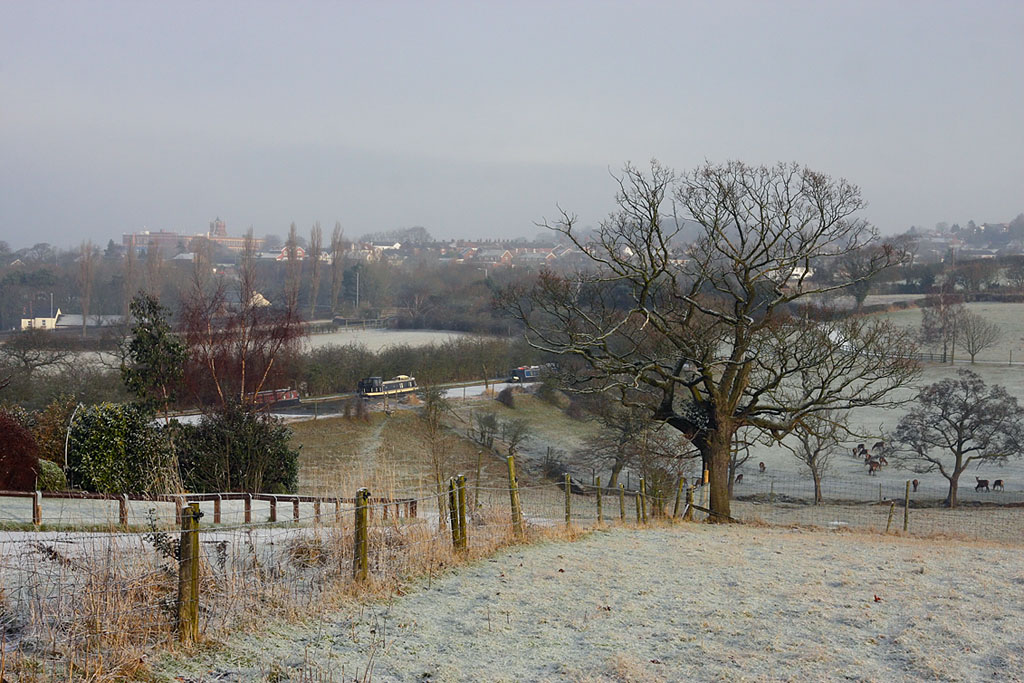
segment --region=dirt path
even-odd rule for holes
[[[1024,669],[1024,576],[1020,547],[954,544],[862,534],[739,527],[690,526],[640,531],[624,529],[594,533],[575,543],[554,543],[516,548],[356,614],[337,614],[315,626],[291,626],[232,640],[222,655],[183,664],[165,663],[159,673],[196,680],[265,680],[269,676],[307,680],[362,680],[369,666],[376,681],[503,681],[840,680],[1021,680]]]

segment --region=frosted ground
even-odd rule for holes
[[[413,347],[444,343],[450,340],[466,336],[477,336],[459,332],[431,330],[351,329],[343,329],[331,333],[312,335],[305,338],[304,344],[308,350],[330,345],[345,346],[352,344],[364,345],[369,351],[377,352],[388,346],[408,345]]]
[[[594,533],[574,543],[550,543],[516,548],[413,588],[409,594],[300,625],[277,625],[259,634],[236,635],[216,649],[186,661],[165,660],[156,666],[159,675],[180,680],[569,681],[776,680],[1021,680],[1024,675],[1024,572],[1020,560],[1021,547],[795,529],[685,525],[655,530],[618,529]]]

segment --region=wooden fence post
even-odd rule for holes
[[[319,498],[316,498],[313,503],[314,507],[314,524],[318,526],[321,522],[321,502]]]
[[[119,515],[119,524],[122,528],[126,528],[128,525],[128,494],[122,494],[118,497]]]
[[[686,483],[686,477],[681,477],[678,484],[672,517],[674,519],[678,518],[680,505],[684,487]]]
[[[353,575],[356,581],[365,581],[368,577],[368,505],[370,493],[368,489],[364,487],[356,491],[355,504],[355,526],[353,568]]]
[[[892,501],[890,507],[887,520],[886,530],[886,534],[888,534],[890,530],[891,524],[894,516],[895,502],[896,501]]]
[[[222,496],[218,493],[214,501],[214,515],[213,524],[220,524],[222,519]]]
[[[458,549],[460,545],[460,539],[461,533],[459,527],[457,495],[455,480],[454,478],[449,478],[448,486],[449,506],[449,517],[452,536],[453,548]]]
[[[293,522],[298,523],[300,520],[300,501],[298,496],[293,497]]]
[[[523,534],[523,528],[522,517],[515,466],[514,457],[510,455],[507,459],[509,482],[510,503],[513,527],[517,537],[522,538]]]
[[[199,519],[202,515],[197,502],[189,503],[188,511],[182,510],[181,535],[179,547],[179,571],[178,622],[179,640],[184,643],[195,643],[198,639],[198,613],[199,587],[198,583],[199,569]]]
[[[641,477],[640,480],[640,497],[639,501],[640,505],[639,509],[640,511],[640,519],[637,520],[643,524],[648,524],[646,485],[645,478]]]
[[[624,524],[625,522],[625,496],[624,485],[620,483],[619,486],[620,517],[620,522]]]
[[[597,476],[595,480],[597,499],[596,498],[597,512],[597,520],[599,525],[603,525],[602,491],[601,484],[601,477]]]
[[[175,523],[179,526],[183,524],[183,498],[179,495],[175,497]]]
[[[457,476],[457,494],[459,523],[460,541],[460,548],[465,551],[468,547],[468,534],[466,514],[467,497],[466,494],[466,477],[461,474]]]
[[[908,480],[906,483],[904,512],[903,527],[903,532],[907,534],[909,527],[909,503],[911,482]]]
[[[639,491],[634,494],[634,498],[636,511],[636,523],[639,524],[642,522],[642,514],[641,507],[642,503],[641,498]]]
[[[244,500],[244,523],[250,524],[252,519],[252,493],[246,493]]]
[[[42,518],[41,507],[42,495],[41,491],[35,490],[32,495],[32,515],[33,525],[37,527],[41,526]]]
[[[277,495],[272,495],[270,499],[270,503],[269,522],[277,522]]]
[[[565,509],[565,523],[567,527],[571,525],[571,502],[570,479],[570,474],[566,473],[564,479]]]
[[[341,498],[334,498],[335,519],[335,523],[340,525],[341,521]]]
[[[693,509],[694,497],[694,487],[691,486],[686,488],[686,509],[683,517],[684,521],[693,521],[694,517]]]

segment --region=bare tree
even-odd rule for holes
[[[158,296],[163,285],[163,260],[160,248],[154,245],[147,246],[145,266],[146,268],[146,288],[148,292]]]
[[[473,412],[472,419],[470,426],[470,437],[479,445],[489,450],[494,448],[494,441],[500,430],[500,425],[496,414],[491,410]]]
[[[995,263],[989,259],[975,259],[959,265],[952,274],[953,281],[957,284],[969,295],[976,293],[988,287],[998,274],[998,269]]]
[[[344,244],[343,231],[340,222],[336,222],[333,232],[330,246],[331,262],[331,305],[332,315],[337,313],[337,309],[338,299],[342,288],[344,271]]]
[[[1007,268],[1005,274],[1007,279],[1016,290],[1024,290],[1024,258],[1017,257]]]
[[[967,352],[973,365],[977,354],[996,345],[1002,336],[1002,329],[998,324],[986,320],[983,316],[966,310],[959,321],[959,332],[958,336],[963,349]]]
[[[454,441],[445,424],[445,419],[452,411],[443,389],[435,386],[428,386],[423,388],[423,403],[419,414],[425,426],[428,452],[435,491],[437,496],[439,515],[439,526],[442,530],[447,523],[446,492],[444,482],[454,474],[451,461],[451,452]]]
[[[500,428],[502,440],[505,442],[508,450],[508,455],[513,456],[517,453],[519,448],[523,443],[530,436],[531,432],[529,421],[521,418],[516,418],[509,420],[503,421]]]
[[[788,314],[798,300],[843,290],[904,259],[901,250],[886,245],[876,251],[871,268],[858,278],[818,284],[806,278],[811,263],[822,257],[836,258],[877,244],[877,230],[855,216],[864,204],[857,186],[796,165],[753,167],[740,163],[708,164],[681,176],[653,161],[648,173],[627,164],[618,181],[617,209],[589,238],[577,228],[575,216],[563,211],[557,222],[544,224],[568,238],[592,263],[592,268],[566,277],[544,270],[531,287],[512,285],[502,295],[502,305],[526,324],[528,341],[537,348],[559,355],[576,374],[576,390],[591,391],[582,381],[613,388],[628,403],[628,393],[639,389],[649,394],[644,403],[658,406],[653,415],[683,433],[697,448],[710,475],[711,508],[716,522],[730,514],[729,466],[734,433],[743,426],[779,440],[814,413],[896,403],[893,390],[907,384],[918,372],[911,335],[884,322],[857,318],[823,324]],[[682,218],[698,226],[701,234],[693,244],[681,243]]]
[[[200,405],[239,403],[252,406],[256,394],[279,377],[283,361],[295,353],[303,332],[301,320],[294,305],[295,298],[287,298],[283,305],[273,306],[259,293],[255,263],[255,243],[250,229],[240,259],[236,289],[232,293],[224,279],[208,279],[203,268],[197,267],[190,292],[182,304],[181,322],[182,334],[188,353],[184,376],[185,382]]]
[[[785,440],[781,444],[794,455],[808,470],[814,482],[814,500],[816,505],[823,503],[821,484],[824,476],[830,467],[833,455],[836,451],[843,436],[848,433],[846,414],[838,411],[827,411],[810,417],[802,422],[793,432],[793,441]]]
[[[79,261],[79,281],[82,311],[82,338],[86,336],[87,321],[92,297],[96,262],[98,256],[97,247],[90,241],[81,243]]]
[[[298,301],[301,282],[302,263],[299,252],[300,247],[296,225],[293,221],[291,225],[285,247],[286,261],[285,296],[285,306],[294,311],[298,311]]]
[[[309,256],[311,260],[311,265],[312,271],[311,275],[310,298],[310,319],[315,319],[317,301],[321,276],[321,269],[322,263],[321,259],[322,251],[322,230],[319,222],[315,222],[311,230]]]
[[[138,270],[138,260],[136,250],[132,244],[127,249],[124,256],[123,263],[122,297],[123,301],[122,312],[123,316],[127,319],[129,313],[132,300],[136,293],[137,288]]]
[[[920,339],[922,343],[933,345],[941,344],[942,352],[942,362],[946,362],[947,357],[951,363],[955,361],[955,351],[959,325],[966,311],[966,307],[960,302],[960,298],[947,292],[947,286],[944,285],[936,296],[930,297],[925,301],[922,307],[922,319],[920,331]]]
[[[885,248],[881,244],[847,252],[839,259],[837,271],[838,277],[851,283],[844,292],[854,296],[856,311],[860,312],[869,293],[874,279],[878,276],[880,272],[877,266],[880,257],[885,257],[879,252]]]
[[[13,335],[4,343],[0,345],[0,357],[10,368],[29,376],[38,370],[51,368],[58,369],[66,368],[75,358],[74,351],[50,330],[26,330]]]
[[[901,418],[893,434],[886,439],[892,444],[894,457],[919,474],[937,471],[950,483],[945,505],[957,507],[959,478],[969,465],[987,463],[1002,465],[1011,457],[1019,457],[1024,447],[1024,411],[1004,387],[997,385],[988,387],[978,375],[967,369],[960,369],[957,378],[948,378],[928,386],[920,391],[911,410]]]

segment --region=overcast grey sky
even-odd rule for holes
[[[555,213],[556,202],[594,224],[610,210],[614,188],[607,173],[628,161],[643,163],[653,157],[682,170],[707,160],[795,161],[858,183],[870,204],[865,216],[888,233],[937,222],[1006,221],[1024,209],[1024,3],[1019,0],[840,2],[558,2],[57,2],[5,0],[0,5],[0,235],[15,248],[45,240],[66,247],[87,238],[102,243],[138,228],[201,232],[216,215],[227,221],[229,233],[284,234],[292,220],[306,233],[314,221],[342,223],[348,236],[421,224],[438,237],[533,236],[536,222]]]

